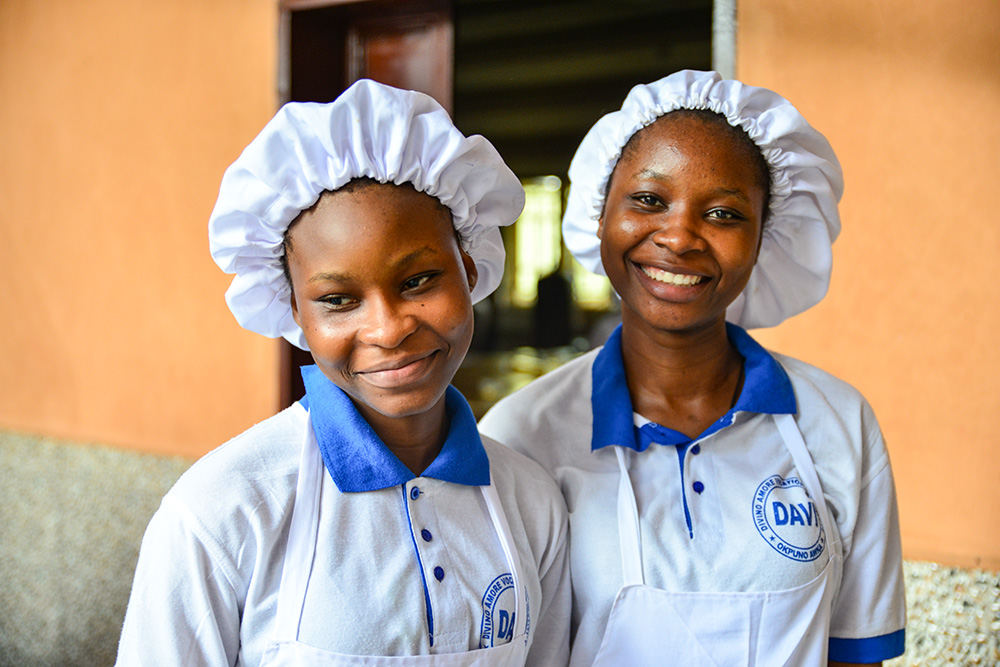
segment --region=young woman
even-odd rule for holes
[[[240,324],[265,336],[282,336],[312,353],[316,365],[303,368],[306,398],[252,428],[195,463],[163,500],[143,541],[119,650],[119,665],[559,665],[568,660],[569,594],[565,506],[556,486],[538,465],[478,434],[471,408],[449,383],[472,342],[472,303],[495,290],[503,270],[503,250],[497,226],[512,223],[524,204],[520,184],[486,139],[461,135],[440,105],[424,95],[361,80],[331,104],[286,104],[226,172],[209,226],[212,255],[223,270],[237,274],[226,298]]]
[[[570,168],[571,189],[564,224],[565,243],[586,268],[606,274],[622,301],[622,323],[603,347],[564,366],[501,402],[480,423],[482,431],[541,462],[561,486],[570,514],[574,665],[780,665],[873,664],[903,653],[905,613],[898,523],[891,465],[871,407],[856,390],[813,366],[763,349],[743,328],[775,325],[821,300],[827,290],[842,187],[841,169],[827,141],[784,99],[770,91],[720,79],[716,73],[684,71],[632,90],[620,110],[601,119],[584,139]]]

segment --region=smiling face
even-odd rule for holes
[[[458,245],[449,210],[434,198],[411,187],[377,183],[324,194],[314,207],[302,213],[290,229],[287,262],[293,290],[293,316],[303,331],[316,364],[328,378],[346,392],[377,433],[383,420],[419,416],[436,409],[443,415],[443,394],[468,350],[473,332],[473,315],[470,292],[478,277],[473,261]]]
[[[621,299],[625,323],[667,331],[695,331],[724,323],[725,311],[745,287],[757,258],[767,200],[767,171],[761,172],[762,157],[731,129],[693,113],[669,113],[639,132],[628,144],[613,172],[599,229],[603,267]]]

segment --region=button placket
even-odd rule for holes
[[[429,486],[428,480],[414,480],[407,494],[409,499],[411,528],[414,538],[415,545],[419,552],[426,572],[434,578],[428,577],[429,582],[434,581],[443,582],[448,572],[438,558],[442,553],[439,549],[439,543],[435,539],[435,529],[430,518],[436,515],[432,499],[433,494],[428,494]]]
[[[688,448],[684,464],[685,492],[691,519],[698,537],[700,553],[711,553],[713,549],[720,548],[719,537],[722,533],[724,524],[720,502],[720,485],[715,468],[714,447],[718,447],[720,434],[714,433],[700,441],[692,443]]]
[[[701,447],[700,443],[694,443],[688,447],[687,453],[691,455],[685,458],[686,469],[688,479],[695,478],[691,483],[691,489],[695,494],[700,495],[706,490],[706,486],[703,481],[697,478],[698,476],[694,469],[696,460],[695,458],[701,454]]]

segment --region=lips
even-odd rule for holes
[[[674,303],[688,303],[699,299],[713,281],[712,276],[684,272],[677,270],[673,271],[643,263],[633,262],[631,266],[632,270],[645,291],[658,300]]]
[[[378,363],[371,366],[361,371],[356,371],[356,375],[362,378],[368,383],[377,387],[387,389],[403,387],[420,380],[430,372],[438,355],[438,350],[435,351]]]
[[[647,265],[639,265],[640,270],[648,277],[656,281],[670,285],[685,286],[692,286],[701,283],[705,278],[701,276],[691,274],[675,273]]]

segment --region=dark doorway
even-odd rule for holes
[[[712,0],[337,0],[282,0],[281,101],[331,101],[352,82],[363,77],[429,93],[452,112],[457,126],[466,134],[482,134],[490,140],[521,179],[558,177],[564,185],[571,156],[588,129],[602,115],[619,107],[629,88],[684,68],[711,69]],[[505,295],[507,279],[489,305],[491,327],[481,327],[477,311],[477,334],[485,343],[478,351],[487,355],[540,341],[532,309],[518,305]],[[287,406],[304,393],[298,367],[312,362],[310,355],[282,341],[280,407]],[[560,317],[573,320],[560,337],[577,336],[604,316],[600,310],[582,309],[574,302]],[[515,228],[503,229],[508,252],[507,276],[513,275],[517,263]],[[568,259],[564,258],[549,278],[572,284]],[[565,306],[565,284],[558,303]]]
[[[286,0],[282,5],[282,101],[330,102],[359,78],[369,78],[398,87],[429,93],[450,111],[452,105],[453,45],[452,3],[448,0],[361,0],[350,2],[307,0]],[[312,363],[311,354],[281,340],[280,408],[287,407],[305,393],[298,367]]]

